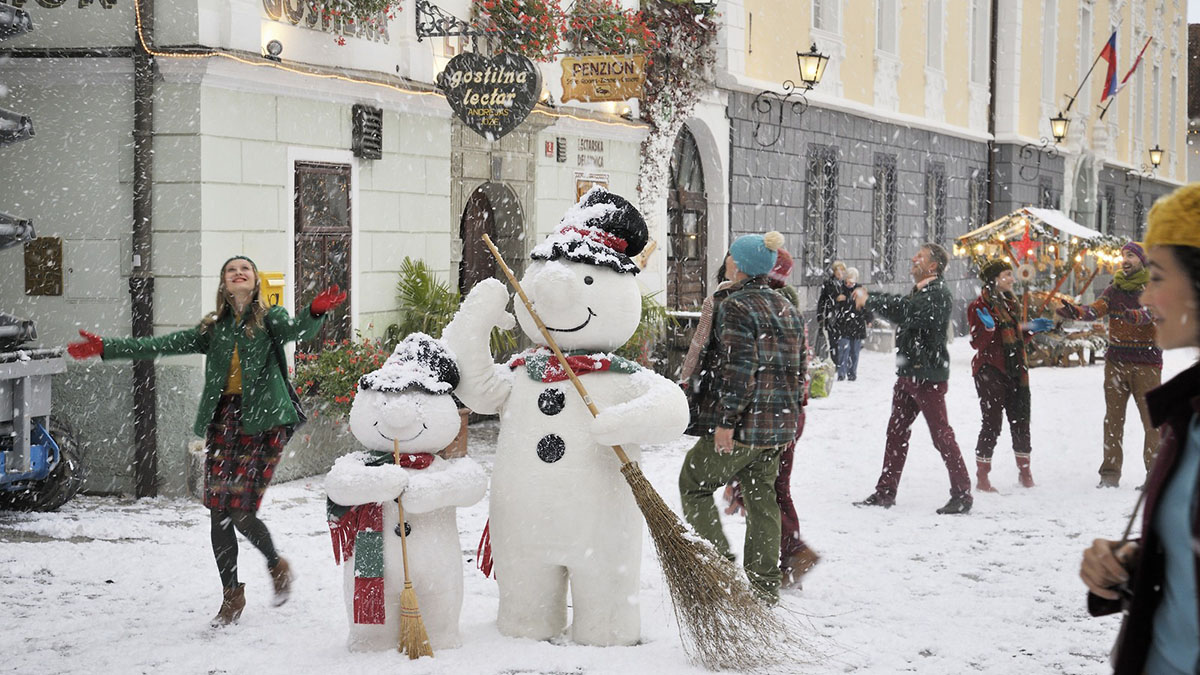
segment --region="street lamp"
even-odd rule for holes
[[[1157,144],[1149,150],[1150,162],[1155,169],[1159,167],[1162,161],[1163,153],[1164,152]]]
[[[1061,111],[1055,116],[1050,118],[1051,132],[1056,144],[1060,142],[1066,137],[1069,121]]]
[[[782,84],[783,94],[768,90],[758,93],[751,107],[763,118],[757,121],[754,130],[755,141],[762,147],[771,147],[782,137],[784,104],[790,101],[793,115],[798,118],[808,109],[808,102],[804,94],[818,84],[822,78],[830,57],[817,51],[817,46],[813,42],[809,51],[796,53],[801,82],[799,86],[792,80],[785,80]],[[769,128],[765,138],[760,137],[760,131],[765,124]]]
[[[808,52],[796,52],[801,79],[805,86],[805,90],[809,90],[819,83],[822,78],[829,59],[827,55],[818,52],[814,41]]]

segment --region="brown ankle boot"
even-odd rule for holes
[[[210,623],[214,627],[220,627],[229,625],[237,622],[241,615],[245,605],[244,584],[239,583],[236,587],[223,589],[223,601],[219,611]]]
[[[806,546],[799,551],[790,555],[781,567],[783,588],[801,588],[801,578],[820,561],[820,556]]]
[[[287,602],[290,596],[292,580],[292,575],[290,571],[290,567],[286,559],[280,558],[274,567],[270,567],[269,570],[273,583],[275,595],[273,602],[274,606],[279,606]]]
[[[990,461],[985,461],[977,458],[977,490],[981,492],[998,492],[992,485],[989,478],[990,466]]]
[[[1036,486],[1031,474],[1030,461],[1030,455],[1016,455],[1016,461],[1019,471],[1019,481],[1022,487],[1029,488]]]

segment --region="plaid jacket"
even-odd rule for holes
[[[765,275],[748,279],[732,288],[729,296],[719,305],[715,330],[725,361],[717,386],[717,404],[712,412],[711,426],[733,428],[735,441],[747,445],[767,447],[785,445],[793,440],[803,395],[804,359],[802,318],[785,297],[768,286]]]

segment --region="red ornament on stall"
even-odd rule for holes
[[[1029,226],[1027,223],[1023,238],[1013,243],[1012,248],[1019,258],[1016,262],[1020,262],[1029,258],[1033,257],[1034,249],[1042,244],[1031,239]]]

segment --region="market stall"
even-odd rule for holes
[[[1078,224],[1058,210],[1030,207],[1024,207],[957,238],[954,247],[954,255],[969,257],[976,268],[989,260],[1000,258],[1012,264],[1022,293],[1024,314],[1037,316],[1051,309],[1050,302],[1057,297],[1069,299],[1083,295],[1100,272],[1112,273],[1121,263],[1120,248],[1125,241]]]

